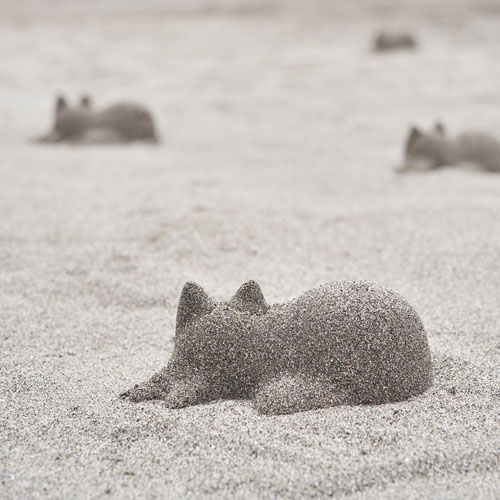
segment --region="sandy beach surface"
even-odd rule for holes
[[[469,127],[500,134],[500,8],[496,2],[334,2],[156,2],[57,2],[27,0],[0,3],[0,296],[0,498],[319,498],[331,496],[361,498],[499,498],[500,475],[500,175],[447,169],[427,175],[396,175],[393,170],[401,159],[403,141],[411,122],[428,127],[441,118],[453,134]],[[160,401],[136,404],[118,399],[118,394],[164,366],[172,351],[176,306],[184,282],[196,280],[216,299],[227,299],[248,279],[258,280],[269,303],[285,301],[327,281],[368,279],[398,291],[418,310],[427,331],[434,362],[435,383],[428,392],[407,402],[377,406],[338,407],[284,416],[260,416],[247,401],[225,401],[178,410],[167,410]],[[153,109],[163,140],[162,146],[97,147],[37,146],[27,141],[50,128],[54,95],[62,90],[75,102],[82,92],[91,92],[97,107],[121,99],[139,100]],[[368,50],[372,34],[382,27],[410,29],[420,40],[420,50],[376,56]]]

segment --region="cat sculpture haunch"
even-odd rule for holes
[[[283,414],[340,405],[375,404],[401,401],[424,392],[432,385],[432,370],[429,346],[422,322],[414,309],[400,295],[369,282],[333,282],[312,290],[287,303],[268,306],[258,284],[251,281],[242,286],[228,302],[218,303],[211,299],[199,285],[189,281],[183,288],[177,312],[174,352],[166,367],[146,382],[120,395],[133,401],[160,399],[170,408],[180,408],[221,399],[252,398],[255,409],[264,414]]]
[[[87,145],[98,144],[117,144],[139,141],[151,143],[157,143],[158,139],[153,118],[150,112],[141,105],[130,102],[123,102],[114,104],[99,110],[94,110],[89,96],[82,96],[79,106],[72,107],[68,105],[64,97],[60,96],[56,99],[53,128],[50,132],[36,139],[40,143],[67,143]]]

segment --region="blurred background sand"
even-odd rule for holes
[[[311,498],[337,494],[362,498],[495,497],[500,476],[500,270],[500,175],[446,170],[426,175],[395,176],[409,124],[426,126],[441,118],[453,134],[469,127],[500,134],[500,3],[453,1],[201,1],[34,1],[0,2],[0,183],[0,325],[0,497],[47,497],[274,498]],[[195,280],[217,299],[227,299],[246,279],[258,280],[269,302],[284,301],[326,281],[366,278],[399,291],[414,305],[424,321],[435,360],[437,380],[432,390],[410,402],[372,407],[335,408],[283,417],[259,417],[246,402],[223,402],[171,412],[158,402],[135,405],[117,399],[117,394],[162,367],[171,354],[176,306],[184,281]],[[75,103],[82,92],[92,93],[96,108],[125,98],[145,103],[154,112],[163,140],[162,146],[97,147],[37,146],[27,142],[51,127],[54,95],[62,91]],[[380,28],[407,29],[419,38],[419,51],[379,55],[370,53],[370,40]]]

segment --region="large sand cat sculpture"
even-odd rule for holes
[[[458,166],[480,170],[496,172],[500,172],[500,142],[490,135],[482,133],[464,133],[455,138],[448,137],[442,124],[437,123],[432,131],[424,132],[415,127],[411,128],[405,145],[405,159],[403,165],[398,168],[398,172],[419,171],[427,171],[436,169],[446,166]]]
[[[98,111],[93,111],[89,96],[82,96],[79,108],[68,106],[64,97],[60,96],[56,100],[54,125],[51,132],[37,139],[38,142],[58,143],[62,142],[86,144],[109,143],[125,143],[137,141],[142,141],[154,143],[158,141],[153,118],[149,111],[140,105],[126,102],[115,104]]]
[[[124,393],[122,397],[135,401],[162,399],[169,408],[179,408],[220,399],[250,398],[259,412],[269,414],[283,414],[337,405],[370,403],[374,404],[401,401],[424,392],[432,383],[431,357],[425,331],[417,313],[400,295],[369,282],[334,282],[312,290],[288,303],[271,306],[267,304],[257,283],[250,281],[242,286],[229,302],[216,303],[195,283],[187,283],[182,292],[177,314],[174,352],[166,367],[146,382]]]

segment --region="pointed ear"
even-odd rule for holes
[[[211,312],[215,307],[215,302],[209,298],[205,291],[197,284],[193,282],[187,282],[184,286],[181,295],[177,312],[176,327],[181,328],[185,326],[193,320]]]
[[[437,133],[443,136],[446,135],[446,130],[444,126],[441,122],[436,122],[434,129],[436,133]]]
[[[91,107],[91,99],[89,95],[82,95],[80,101],[80,107],[84,109],[90,109]]]
[[[412,126],[410,129],[407,139],[406,144],[406,151],[408,151],[411,146],[416,139],[422,135],[422,133],[416,126]]]
[[[65,99],[64,96],[60,95],[56,98],[55,110],[56,118],[60,113],[60,112],[67,108],[67,104]]]
[[[269,307],[265,300],[259,285],[254,281],[249,281],[241,286],[228,303],[230,307],[243,312],[248,312],[251,314],[264,314],[268,311]]]

